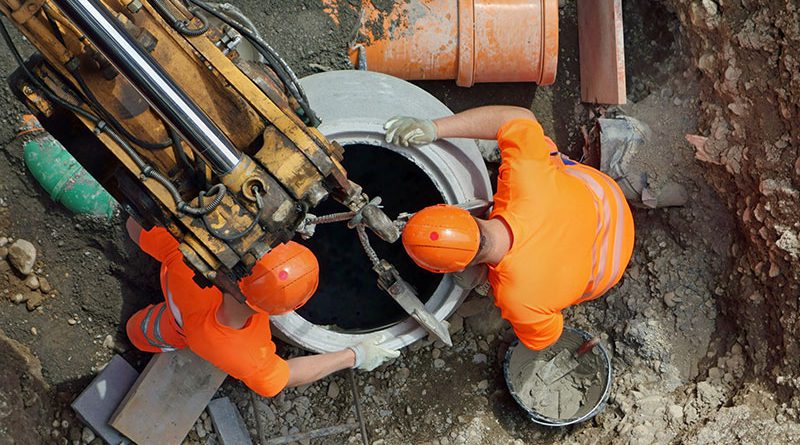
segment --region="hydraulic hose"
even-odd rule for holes
[[[273,68],[292,96],[297,100],[310,123],[313,127],[319,125],[320,121],[316,114],[311,108],[305,93],[300,85],[299,80],[288,65],[269,44],[233,18],[217,10],[209,4],[199,0],[186,0],[234,28],[238,32],[250,40],[259,51],[267,60],[268,64]]]
[[[214,199],[209,205],[196,208],[189,205],[183,200],[175,186],[159,172],[145,162],[142,158],[130,145],[126,140],[103,120],[59,96],[30,71],[12,40],[3,20],[0,18],[0,33],[17,63],[32,83],[46,96],[52,101],[76,114],[85,118],[95,125],[94,131],[96,134],[103,133],[107,135],[124,150],[144,176],[152,178],[164,186],[174,199],[176,207],[179,211],[196,216],[203,215],[214,209],[221,201],[226,189],[223,184],[218,184],[213,187],[219,187]]]
[[[195,7],[188,8],[201,23],[200,28],[190,28],[188,20],[182,19],[177,17],[162,0],[151,0],[150,2],[161,16],[175,29],[180,33],[187,36],[194,37],[204,34],[209,29],[209,23],[207,17],[199,11],[199,8]]]

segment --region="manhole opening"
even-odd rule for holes
[[[307,304],[296,312],[311,323],[350,333],[376,331],[403,321],[408,316],[397,303],[377,287],[376,277],[354,231],[347,228],[344,223],[318,225],[315,236],[304,243],[317,255],[320,266],[320,282],[318,291]],[[412,212],[443,201],[443,197],[429,177],[413,162],[386,148],[364,144],[347,145],[344,163],[350,179],[361,185],[370,197],[381,196],[385,212],[392,219],[402,212]],[[370,233],[370,240],[378,255],[395,265],[403,278],[415,287],[422,301],[427,301],[439,285],[442,276],[422,270],[407,256],[400,241],[389,245]],[[329,199],[315,208],[313,214],[322,215],[342,211],[342,206]]]

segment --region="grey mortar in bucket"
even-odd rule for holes
[[[508,348],[504,363],[504,375],[510,392],[515,400],[525,411],[533,422],[546,426],[566,426],[582,422],[592,418],[604,408],[610,392],[612,377],[610,358],[602,344],[598,344],[595,348],[578,359],[578,367],[556,382],[546,385],[537,374],[540,369],[560,352],[566,349],[573,353],[580,345],[592,337],[587,333],[577,329],[565,327],[560,338],[552,347],[539,351],[530,350],[517,340]]]

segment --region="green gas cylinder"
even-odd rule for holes
[[[25,164],[39,183],[50,195],[53,200],[62,204],[75,213],[99,216],[111,219],[118,205],[114,199],[77,161],[61,144],[48,134],[25,143],[23,148]]]

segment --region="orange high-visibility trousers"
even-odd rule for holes
[[[187,346],[186,341],[171,312],[164,301],[156,305],[151,305],[135,313],[128,321],[126,327],[127,334],[129,339],[135,347],[143,351],[152,353],[167,352],[185,348]]]

